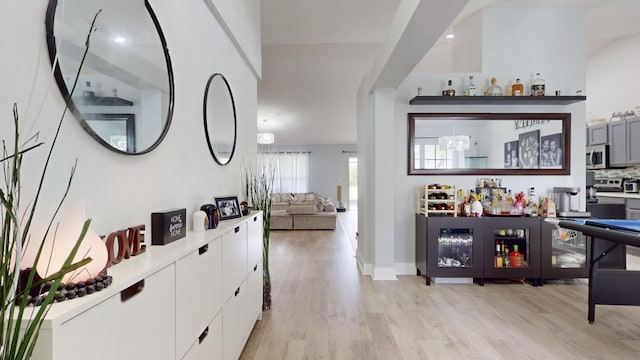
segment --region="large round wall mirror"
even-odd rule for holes
[[[47,44],[56,82],[65,100],[72,94],[69,107],[86,131],[102,145],[116,152],[126,154],[144,154],[156,148],[165,137],[172,119],[174,92],[172,67],[165,39],[157,19],[147,0],[50,0],[46,18]],[[89,49],[82,63],[86,40],[94,17],[100,9],[89,43]]]
[[[227,165],[235,153],[237,128],[235,105],[233,95],[230,87],[225,77],[222,74],[216,73],[209,77],[205,90],[204,101],[203,105],[205,133],[209,149],[215,161],[221,165]]]

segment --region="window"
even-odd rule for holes
[[[416,139],[416,143],[414,146],[414,168],[421,169],[444,169],[453,168],[454,158],[454,151],[441,150],[439,146],[437,138],[423,138],[421,139]]]

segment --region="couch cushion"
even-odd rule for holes
[[[272,193],[271,199],[272,203],[288,203],[291,199],[292,201],[292,195],[289,193]]]
[[[336,209],[334,204],[330,201],[329,201],[324,204],[324,211],[327,212],[336,212]]]
[[[291,204],[287,210],[289,214],[294,215],[311,215],[316,214],[317,210],[317,207],[313,204]]]

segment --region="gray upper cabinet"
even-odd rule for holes
[[[608,124],[601,124],[587,127],[587,145],[591,146],[594,145],[601,145],[609,143],[608,130]]]
[[[636,165],[640,164],[640,143],[638,140],[640,137],[640,118],[634,118],[630,119],[627,119],[627,165]]]
[[[632,119],[621,120],[616,122],[610,123],[608,128],[609,134],[610,165],[614,167],[619,166],[627,166],[640,164],[640,143],[634,140],[640,136],[640,118],[630,118]]]

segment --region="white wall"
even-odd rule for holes
[[[416,204],[416,186],[432,183],[450,184],[467,190],[474,187],[476,176],[407,176],[407,112],[572,112],[572,133],[571,176],[501,176],[507,186],[516,192],[534,186],[538,195],[545,195],[555,186],[578,186],[584,189],[585,173],[583,154],[585,143],[584,119],[585,115],[585,104],[581,103],[565,106],[446,106],[407,105],[416,94],[416,87],[421,86],[425,95],[435,95],[440,93],[447,79],[453,79],[458,85],[457,92],[461,94],[468,75],[474,75],[480,94],[489,84],[489,78],[495,76],[504,90],[518,77],[525,81],[525,86],[530,85],[529,74],[539,71],[546,75],[550,90],[559,89],[584,89],[584,15],[580,10],[558,9],[489,8],[483,11],[483,72],[471,74],[456,73],[442,74],[414,74],[408,77],[396,92],[395,115],[395,146],[394,215],[395,263],[398,274],[415,274],[415,239],[414,216]],[[585,203],[575,206],[584,209]],[[537,31],[531,31],[534,22]]]
[[[92,228],[100,235],[133,225],[146,224],[148,231],[147,240],[150,244],[150,212],[178,207],[186,207],[189,225],[192,213],[202,204],[210,201],[214,195],[241,194],[240,175],[242,158],[255,159],[257,83],[255,74],[202,0],[168,1],[152,0],[151,4],[164,31],[173,65],[175,84],[175,103],[173,121],[166,137],[157,149],[147,154],[138,156],[123,156],[102,147],[85,132],[73,116],[66,116],[49,168],[36,217],[37,225],[42,225],[49,217],[54,206],[61,196],[74,160],[79,161],[70,193],[84,198],[87,215],[93,219]],[[13,101],[20,106],[23,139],[31,132],[40,131],[40,140],[51,143],[56,124],[65,104],[49,75],[51,68],[46,49],[44,22],[45,1],[11,1],[4,3],[0,21],[1,33],[13,35],[2,40],[7,56],[0,58],[0,65],[3,69],[3,85],[0,89],[0,134],[3,139],[12,139],[11,108]],[[205,85],[209,75],[215,72],[224,73],[235,95],[239,132],[235,157],[227,167],[218,166],[208,152],[202,118],[202,104]],[[41,147],[25,157],[23,177],[23,206],[32,198],[47,151]],[[246,19],[232,19],[236,22],[250,21]]]
[[[588,59],[586,69],[587,77],[587,119],[610,119],[613,112],[633,110],[640,116],[640,100],[638,96],[640,92],[640,71],[638,71],[638,59],[640,55],[640,34],[618,39]]]

